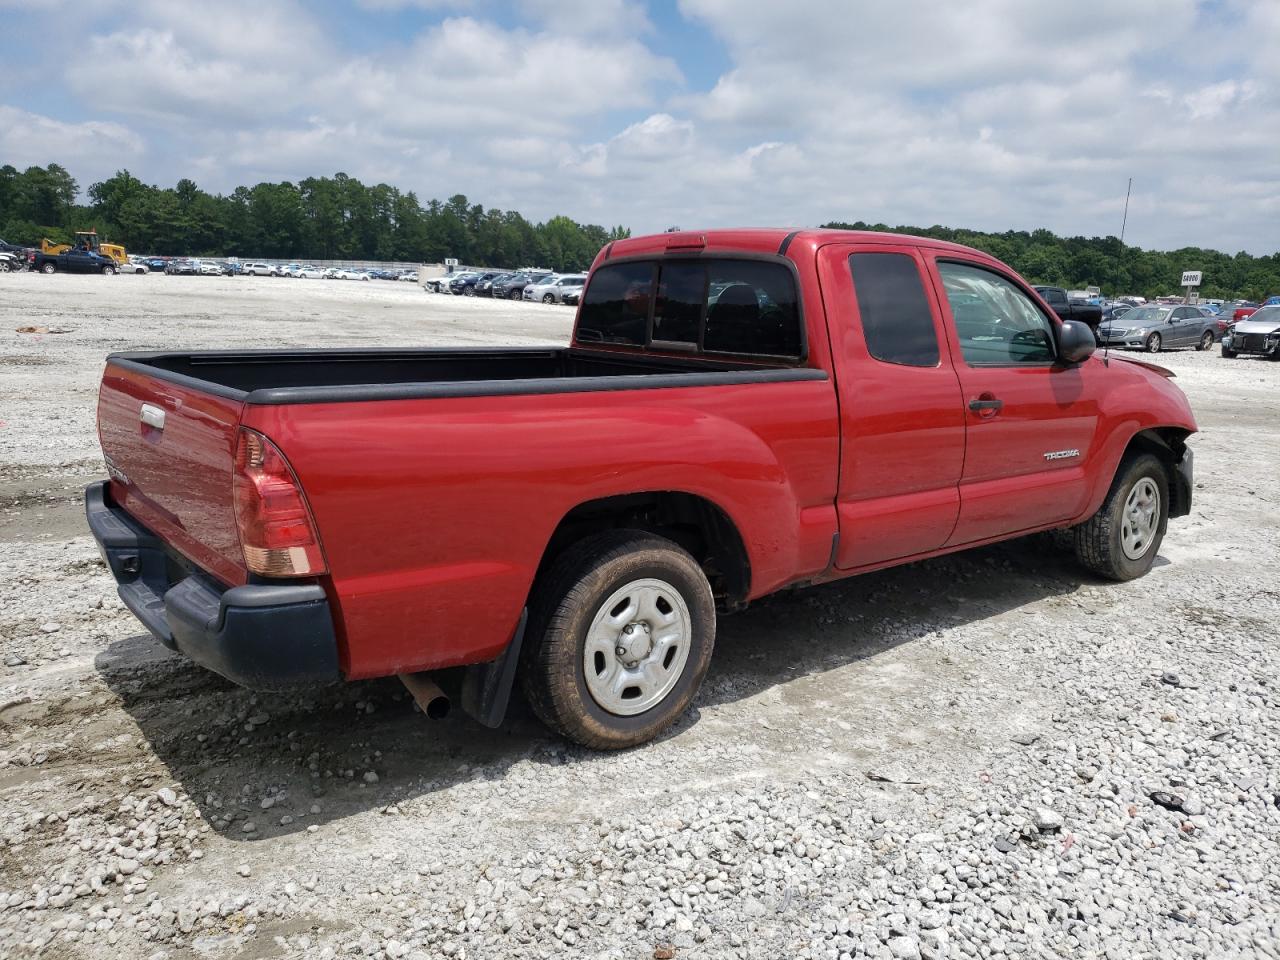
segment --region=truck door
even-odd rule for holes
[[[819,271],[836,372],[841,422],[841,461],[837,497],[840,537],[834,562],[839,569],[859,568],[937,549],[945,544],[956,523],[959,509],[958,485],[964,460],[965,420],[962,399],[936,295],[927,279],[925,264],[913,247],[881,244],[831,244],[819,250]]]
[[[966,450],[960,489],[960,517],[948,545],[957,545],[1005,535],[1078,515],[1084,508],[1088,493],[1084,468],[1097,427],[1097,371],[1088,363],[1068,367],[1057,362],[1056,319],[1047,315],[1020,283],[989,264],[929,253],[927,260],[947,316],[948,333],[962,390],[967,421]]]

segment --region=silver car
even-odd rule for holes
[[[563,296],[565,292],[573,291],[580,293],[586,279],[585,275],[573,274],[569,275],[552,275],[539,283],[526,286],[523,292],[523,300],[539,301],[546,304],[563,303]]]
[[[1222,357],[1234,358],[1241,354],[1252,354],[1266,356],[1273,360],[1280,360],[1280,306],[1262,307],[1249,316],[1231,325],[1222,339]]]
[[[1137,307],[1099,326],[1098,339],[1102,346],[1137,348],[1154,353],[1166,348],[1193,347],[1198,350],[1207,350],[1215,343],[1217,327],[1216,319],[1207,316],[1196,307],[1177,305],[1157,305]]]

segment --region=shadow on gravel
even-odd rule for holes
[[[396,679],[361,682],[282,695],[247,692],[165,650],[148,635],[115,642],[95,660],[99,674],[210,825],[225,838],[250,841],[286,834],[367,810],[383,808],[472,779],[501,780],[516,762],[559,764],[573,748],[552,737],[534,720],[518,694],[501,729],[487,730],[456,710],[444,722],[427,721]],[[736,701],[801,676],[823,672],[871,657],[942,628],[979,621],[1038,600],[1071,593],[1091,579],[1040,536],[766,598],[743,614],[722,618],[713,665],[696,706]],[[697,722],[696,707],[668,735],[675,735]]]

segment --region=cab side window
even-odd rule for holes
[[[1057,357],[1052,323],[1015,284],[995,272],[968,264],[939,260],[938,267],[950,307],[965,361],[972,366],[997,365],[1050,364]]]
[[[925,367],[937,366],[940,358],[936,329],[917,264],[911,256],[898,253],[855,253],[848,258],[866,346],[872,357],[886,363]]]

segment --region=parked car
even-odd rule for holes
[[[122,274],[147,274],[151,271],[145,261],[129,259],[122,263],[118,264],[118,271]]]
[[[1133,308],[1132,304],[1118,302],[1106,305],[1101,308],[1101,318],[1100,323],[1106,323],[1123,315]]]
[[[241,273],[245,275],[258,276],[276,276],[280,275],[280,269],[275,265],[269,264],[262,262],[251,262],[242,264]]]
[[[500,283],[495,283],[493,290],[493,296],[516,300],[522,299],[523,291],[528,285],[540,282],[550,276],[550,272],[519,272],[511,275]]]
[[[305,265],[298,270],[297,278],[308,279],[322,279],[325,275],[325,270],[312,265]]]
[[[197,262],[189,258],[175,258],[168,261],[165,268],[165,273],[171,275],[197,275],[199,270]]]
[[[561,302],[562,293],[566,290],[576,289],[580,291],[585,281],[585,275],[577,274],[551,276],[539,283],[526,286],[522,295],[525,300],[536,301],[548,304]]]
[[[220,265],[212,261],[204,260],[206,261],[198,261],[198,274],[208,276],[218,276],[222,275],[222,270]]]
[[[450,292],[455,295],[476,296],[476,285],[480,282],[491,279],[498,274],[494,271],[478,273],[465,273],[457,275],[451,280],[449,286]]]
[[[493,285],[500,281],[504,281],[513,274],[507,273],[500,273],[490,277],[484,278],[477,281],[475,285],[475,295],[479,296],[488,297],[493,296]]]
[[[418,283],[418,274],[416,271],[408,270],[406,271],[402,271],[396,279],[399,281],[405,281],[414,283]]]
[[[153,257],[142,259],[142,262],[153,272],[165,272],[169,262],[169,258]]]
[[[0,272],[19,272],[25,270],[27,266],[26,259],[22,254],[8,251],[0,251]]]
[[[1097,576],[1130,581],[1151,569],[1169,520],[1191,510],[1193,412],[1167,369],[1119,354],[1103,364],[1087,325],[1058,319],[1011,269],[981,251],[925,238],[851,231],[713,230],[615,240],[597,255],[567,348],[343,349],[113,354],[107,361],[96,407],[108,478],[86,489],[87,520],[125,603],[161,643],[245,686],[271,690],[316,682],[400,675],[431,717],[448,707],[434,673],[453,667],[463,708],[491,727],[501,722],[513,681],[520,682],[536,715],[560,734],[595,748],[624,748],[656,737],[692,703],[712,657],[718,616],[784,588],[828,581],[1039,531],[1069,530],[1080,562]]]
[[[1234,323],[1222,338],[1222,357],[1235,358],[1241,354],[1266,356],[1273,360],[1280,360],[1280,300],[1276,305],[1259,307],[1251,316]]]
[[[424,281],[423,288],[435,293],[451,293],[449,286],[454,276],[446,274],[442,276],[430,278]]]
[[[567,288],[562,292],[561,301],[564,305],[577,306],[581,300],[582,286],[575,288]]]
[[[119,268],[115,260],[89,250],[73,248],[57,254],[46,254],[34,249],[27,252],[28,269],[46,274],[61,272],[72,273],[98,273],[106,275],[114,275]]]
[[[1098,331],[1100,342],[1108,346],[1139,348],[1152,353],[1174,347],[1194,347],[1198,350],[1207,350],[1216,340],[1217,323],[1216,318],[1205,316],[1197,307],[1170,305],[1149,305],[1135,308],[1121,317],[1101,326]]]

